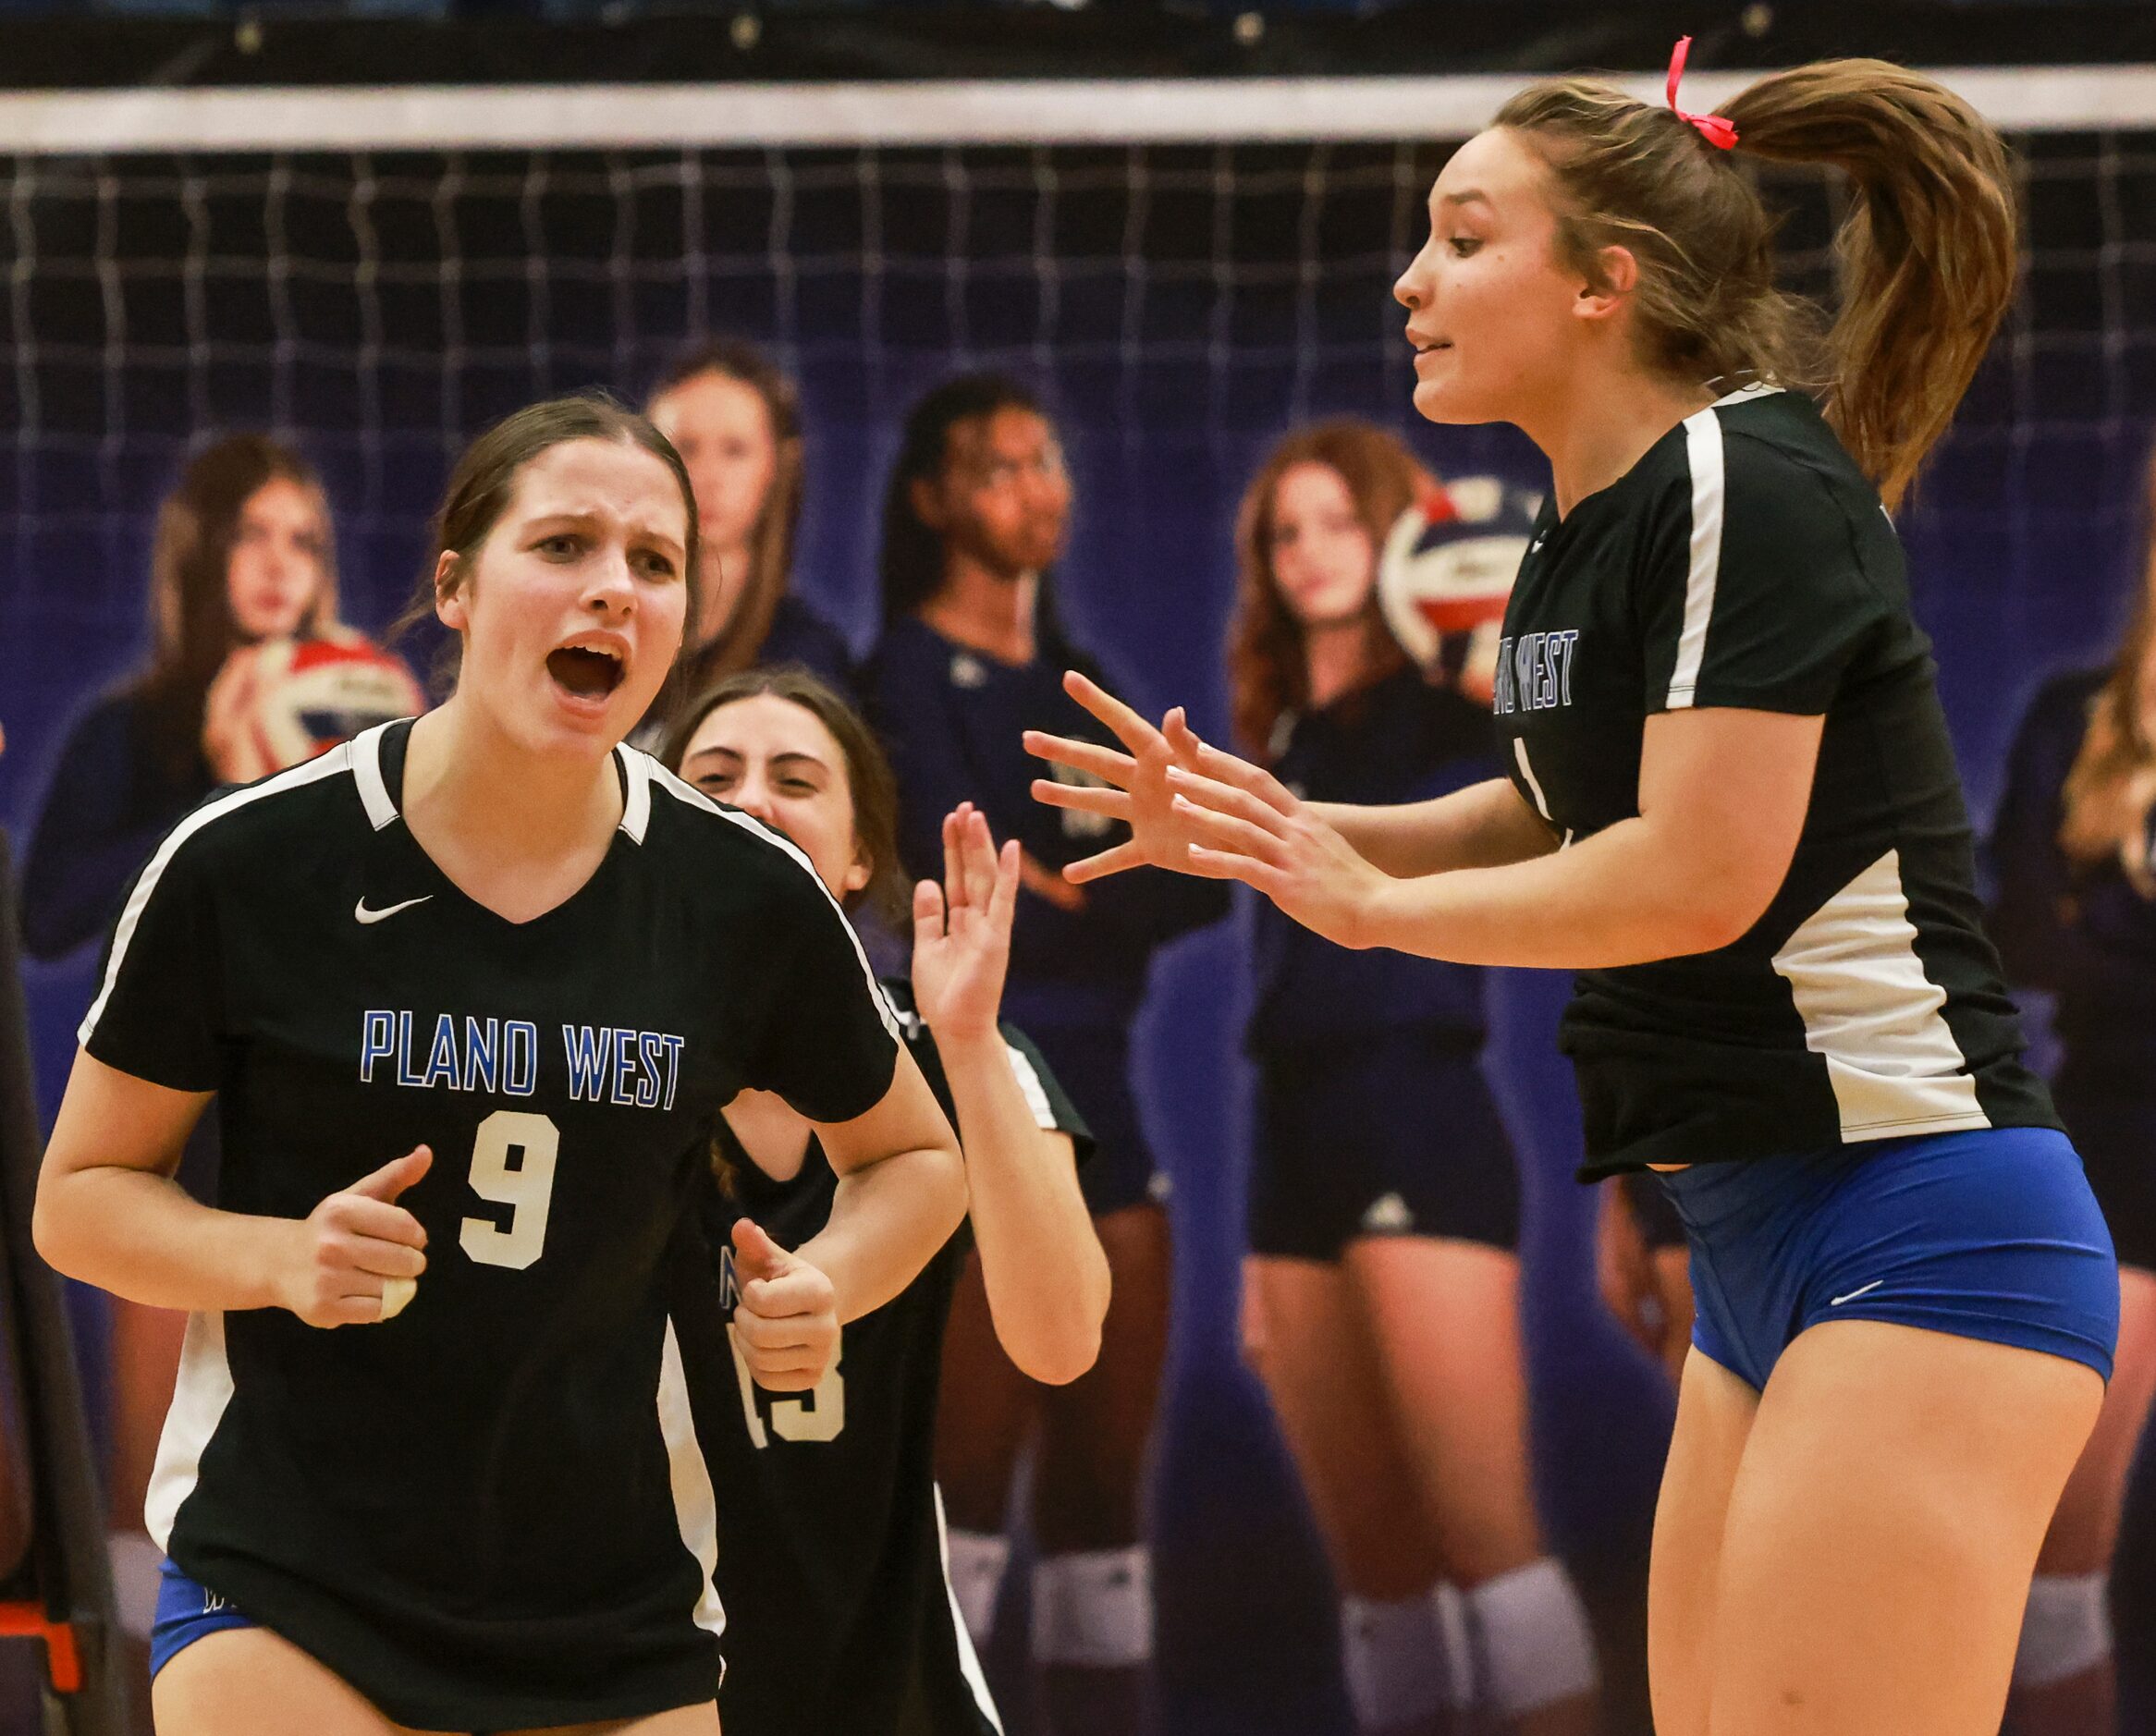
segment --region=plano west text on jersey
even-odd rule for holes
[[[362,1083],[375,1083],[377,1072],[398,1086],[529,1096],[535,1091],[541,1034],[533,1021],[440,1013],[432,1021],[432,1035],[415,1043],[415,1032],[428,1029],[410,1009],[369,1009],[362,1014],[359,1075]],[[616,1027],[564,1023],[559,1026],[562,1060],[570,1099],[625,1107],[671,1109],[674,1104],[685,1039],[678,1034]]]

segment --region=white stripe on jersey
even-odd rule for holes
[[[701,1591],[694,1610],[695,1624],[716,1635],[723,1632],[727,1619],[713,1579],[717,1559],[717,1531],[715,1493],[704,1455],[694,1432],[683,1363],[675,1329],[670,1317],[666,1326],[660,1377],[656,1391],[657,1415],[668,1453],[672,1494],[681,1542],[698,1564]]]
[[[1515,759],[1529,788],[1537,810],[1545,821],[1554,825],[1554,819],[1542,789],[1531,765],[1524,739],[1515,736],[1513,742]]]
[[[171,1529],[182,1504],[197,1485],[202,1457],[233,1395],[234,1385],[226,1351],[223,1313],[212,1311],[190,1314],[174,1393],[162,1431],[143,1514],[146,1530],[161,1550],[168,1551]]]
[[[213,822],[263,799],[350,772],[349,743],[345,743],[314,759],[223,797],[211,800],[185,818],[169,833],[140,876],[116,925],[101,989],[78,1030],[79,1042],[87,1045],[120,972],[129,945],[161,877],[180,846]]]
[[[625,743],[618,744],[617,754],[624,773],[624,811],[618,828],[640,845],[643,842],[650,813],[650,774],[655,764],[649,757]]]
[[[1691,531],[1684,616],[1666,704],[1672,710],[1691,707],[1701,667],[1719,575],[1723,514],[1724,474],[1722,434],[1717,410],[1711,407],[1684,421],[1691,483]]]
[[[652,784],[677,799],[713,813],[779,848],[803,870],[830,904],[851,944],[883,1023],[894,1041],[904,1043],[900,1021],[883,992],[851,922],[820,878],[809,858],[790,838],[744,812],[720,804],[671,772],[659,760],[624,745],[624,757],[643,761]]]
[[[1014,1076],[1023,1094],[1039,1127],[1050,1132],[1058,1131],[1055,1114],[1036,1070],[1025,1053],[1014,1045],[1005,1044]]]
[[[349,742],[354,779],[372,828],[378,833],[399,818],[396,803],[389,795],[380,761],[381,742],[391,723],[380,724],[361,732]]]
[[[1967,1063],[1942,1013],[1947,993],[1926,977],[1903,885],[1898,852],[1892,849],[1812,913],[1775,955],[1772,966],[1789,983],[1796,1009],[1804,1021],[1807,1048],[1824,1057],[1845,1142],[1985,1129],[1992,1124],[1980,1106]]]
[[[962,1672],[974,1695],[977,1706],[998,1736],[1003,1736],[1003,1728],[949,1576],[947,1521],[939,1485],[933,1485],[939,1560],[956,1640]]]

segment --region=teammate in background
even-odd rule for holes
[[[335,543],[326,498],[315,471],[293,447],[264,434],[224,436],[194,456],[160,507],[151,556],[151,650],[147,666],[78,717],[67,737],[30,844],[21,891],[24,950],[40,959],[60,958],[112,926],[128,884],[169,828],[220,784],[243,781],[278,767],[263,764],[256,743],[262,705],[245,706],[261,655],[294,641],[362,653],[406,699],[389,709],[416,710],[420,697],[408,674],[338,622]],[[179,1359],[184,1315],[116,1298],[111,1302],[113,1567],[122,1622],[137,1640],[146,1640],[157,1594],[159,1552],[139,1528],[143,1502]],[[201,1194],[214,1186],[216,1157],[214,1118],[205,1119],[191,1140],[181,1179]]]
[[[44,1161],[33,1228],[42,1254],[66,1274],[194,1316],[148,1507],[151,1533],[169,1551],[153,1648],[156,1720],[166,1736],[519,1730],[598,1723],[646,1736],[715,1730],[718,1663],[710,1499],[667,1316],[665,1259],[722,1106],[745,1087],[774,1091],[811,1118],[841,1180],[827,1230],[792,1254],[745,1224],[737,1234],[744,1354],[770,1388],[813,1388],[845,1321],[897,1295],[961,1218],[964,1182],[948,1125],[901,1045],[847,924],[798,851],[749,818],[717,812],[620,742],[666,678],[692,617],[693,500],[679,458],[648,422],[603,399],[572,397],[523,410],[473,442],[449,482],[426,599],[460,642],[460,676],[443,707],[199,807],[159,845],[127,898]],[[215,1095],[225,1143],[215,1205],[197,1204],[168,1180],[187,1131]]]
[[[2156,1386],[2156,528],[2142,552],[2141,593],[2123,643],[2109,667],[2064,675],[2045,685],[2029,708],[2015,740],[1991,844],[1998,887],[1991,925],[2012,978],[2056,996],[2054,1028],[2064,1053],[2052,1087],[2112,1229],[2120,1255],[2121,1321],[2115,1368],[2093,1435],[2068,1483],[2037,1562],[2015,1665],[2015,1729],[2027,1736],[2080,1736],[2114,1728],[2115,1673],[2107,1593],[2125,1486]],[[2150,464],[2147,505],[2156,527],[2156,461]]]
[[[1157,947],[1226,911],[1227,891],[1154,874],[1081,890],[1056,872],[1097,846],[1105,827],[1089,815],[1050,815],[1026,799],[1032,765],[1018,745],[1023,727],[1083,728],[1089,721],[1060,691],[1059,670],[1084,658],[1063,636],[1045,575],[1063,547],[1072,493],[1055,430],[1031,393],[1001,375],[954,378],[928,394],[910,415],[887,495],[881,559],[885,628],[864,682],[899,776],[900,857],[912,875],[927,878],[940,868],[942,817],[970,801],[1021,854],[1005,1010],[1038,1044],[1093,1131],[1098,1145],[1081,1180],[1115,1279],[1100,1357],[1090,1373],[1062,1388],[1028,1381],[998,1344],[978,1261],[969,1264],[953,1309],[937,1470],[953,1522],[951,1572],[974,1637],[986,1644],[1009,1549],[1002,1530],[1016,1459],[1036,1422],[1033,1649],[1059,1731],[1141,1730],[1154,1640],[1150,1554],[1144,1541],[1141,1492],[1168,1329],[1170,1251],[1163,1183],[1143,1130],[1130,1080],[1130,1034]]]
[[[1435,422],[1514,422],[1549,455],[1556,483],[1511,595],[1497,706],[1511,776],[1431,802],[1383,809],[1302,803],[1267,773],[1200,742],[1173,712],[1165,736],[1073,677],[1132,752],[1035,737],[1037,751],[1120,787],[1035,786],[1044,801],[1134,823],[1134,839],[1070,871],[1077,884],[1141,862],[1244,880],[1326,937],[1464,961],[1579,971],[1563,1033],[1586,1109],[1586,1177],[1656,1167],[1686,1223],[1698,1312],[1656,1522],[1649,1594],[1649,1673],[1660,1736],[1974,1736],[1998,1728],[2038,1548],[2110,1376],[2120,1296],[2110,1235],[2042,1083],[2020,1062],[2021,1033],[1979,918],[1968,825],[1927,642],[1911,619],[1902,554],[1888,514],[1954,408],[2012,295],[2017,256],[2009,159],[1997,135],[1943,86],[1880,61],[1825,62],[1758,79],[1713,117],[1677,113],[1660,110],[1586,79],[1535,83],[1449,161],[1431,193],[1429,241],[1401,279],[1422,413]],[[1730,147],[1772,160],[1836,163],[1853,174],[1842,313],[1820,356],[1775,284],[1770,222]],[[1825,378],[1827,415],[1793,385]]]
[[[729,1617],[721,1713],[727,1736],[998,1732],[1001,1727],[948,1584],[932,1461],[943,1333],[969,1239],[978,1248],[998,1335],[1020,1367],[1038,1380],[1066,1384],[1092,1363],[1109,1296],[1109,1270],[1079,1189],[1076,1149],[1091,1140],[1037,1050],[997,1018],[1017,887],[1016,846],[996,851],[979,812],[962,807],[945,822],[943,874],[914,888],[912,980],[886,979],[907,1044],[958,1131],[970,1190],[970,1232],[952,1237],[899,1297],[845,1328],[839,1357],[806,1400],[762,1392],[740,1371],[716,1312],[696,1341],[683,1326],[685,1364],[717,1498],[721,1548],[716,1583]],[[752,814],[793,839],[842,905],[881,901],[894,923],[908,906],[896,850],[896,790],[888,762],[864,722],[831,688],[798,669],[736,674],[697,702],[673,735],[667,760],[703,790]],[[710,1233],[700,1278],[711,1290],[711,1248],[726,1249],[734,1219],[747,1214],[782,1246],[795,1246],[822,1229],[837,1181],[806,1121],[778,1099],[752,1092],[729,1106],[717,1134],[718,1183],[702,1190]]]
[[[1476,1649],[1488,1660],[1487,1695],[1502,1719],[1535,1716],[1535,1730],[1590,1729],[1597,1671],[1590,1627],[1564,1568],[1544,1554],[1532,1498],[1524,1360],[1518,1317],[1520,1179],[1502,1121],[1477,1064],[1485,1033],[1482,972],[1389,951],[1345,949],[1319,937],[1261,899],[1255,912],[1256,1006],[1245,1041],[1259,1070],[1244,1293],[1245,1347],[1268,1388],[1317,1514],[1342,1595],[1343,1669],[1361,1730],[1417,1733],[1474,1703]],[[1378,804],[1429,801],[1498,775],[1489,711],[1413,667],[1385,626],[1375,597],[1378,551],[1392,526],[1433,483],[1396,436],[1365,423],[1338,421],[1291,435],[1273,450],[1245,494],[1238,529],[1241,581],[1229,655],[1236,731],[1252,756],[1305,800]]]
[[[757,348],[739,339],[718,338],[701,343],[680,358],[655,386],[646,411],[680,454],[694,485],[700,524],[699,637],[685,653],[678,686],[684,697],[702,692],[717,679],[755,665],[801,664],[846,691],[851,682],[852,660],[844,638],[789,587],[803,494],[803,452],[798,395],[794,383]]]

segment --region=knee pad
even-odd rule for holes
[[[2107,1602],[2107,1573],[2079,1575],[2038,1575],[2031,1584],[2013,1673],[2015,1686],[2040,1687],[2076,1677],[2104,1662],[2113,1653],[2113,1632]]]
[[[954,1603],[974,1641],[985,1647],[991,1638],[997,1604],[1011,1548],[1004,1535],[951,1528],[946,1535],[946,1571]]]
[[[1148,1663],[1153,1654],[1154,1614],[1149,1548],[1142,1545],[1123,1548],[1067,1553],[1045,1557],[1035,1564],[1033,1574],[1032,1651],[1037,1663],[1099,1669],[1132,1668]]]
[[[1463,1708],[1472,1703],[1473,1662],[1463,1598],[1457,1587],[1441,1582],[1425,1593],[1397,1601],[1344,1596],[1341,1610],[1343,1676],[1359,1730],[1374,1731],[1426,1723],[1442,1710]]]
[[[161,1589],[164,1551],[144,1533],[129,1530],[108,1533],[107,1550],[116,1613],[123,1632],[135,1638],[146,1640],[151,1635]]]
[[[1598,1654],[1586,1610],[1563,1566],[1547,1556],[1486,1582],[1470,1592],[1466,1598],[1482,1660],[1489,1704],[1502,1718],[1516,1718],[1550,1705],[1593,1693],[1599,1685]]]

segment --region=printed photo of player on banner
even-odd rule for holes
[[[2156,17],[2136,0],[1935,0],[1813,6],[884,5],[22,4],[0,19],[0,370],[9,410],[0,471],[0,1736],[2135,1736],[2156,1729],[2156,1549],[2140,1449],[2156,1370]]]

